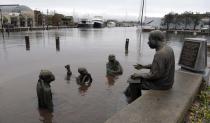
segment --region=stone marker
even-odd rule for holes
[[[207,43],[206,39],[196,38],[186,38],[184,43],[183,46],[182,51],[180,57],[179,64],[182,68],[190,70],[196,72],[204,72],[207,66]]]
[[[209,75],[209,69],[207,69],[207,40],[202,38],[186,38],[184,43],[182,49],[179,61],[179,65],[180,65],[182,70],[186,70],[192,72],[199,73],[203,74],[203,79],[204,81],[208,81]]]

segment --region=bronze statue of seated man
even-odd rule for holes
[[[150,72],[146,73],[138,73],[140,74],[135,73],[130,77],[128,81],[129,85],[125,92],[126,96],[130,97],[131,101],[132,101],[141,96],[141,90],[151,90],[149,89],[156,90],[167,90],[172,88],[174,82],[175,64],[175,59],[173,50],[170,46],[166,45],[164,41],[165,41],[164,36],[162,32],[158,30],[157,30],[150,32],[148,44],[151,49],[155,49],[156,51],[152,64],[146,65],[142,65],[138,64],[133,66],[138,70],[143,68],[146,69],[150,69]]]
[[[50,83],[55,80],[55,78],[53,74],[48,70],[41,70],[39,77],[39,78],[36,89],[37,90],[38,104],[39,108],[42,108],[47,109],[51,112],[53,112],[53,108],[52,95]]]

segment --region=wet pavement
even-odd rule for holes
[[[102,123],[112,115],[127,105],[126,98],[123,93],[123,92],[128,85],[126,82],[127,78],[134,72],[138,72],[133,67],[134,64],[139,63],[147,64],[151,62],[154,51],[149,49],[147,43],[148,33],[143,33],[142,37],[143,41],[140,46],[138,37],[139,35],[135,28],[114,28],[92,29],[81,29],[74,28],[70,29],[65,29],[44,31],[18,32],[10,33],[10,35],[5,35],[4,40],[0,33],[0,98],[1,98],[0,105],[0,123],[19,123],[23,122],[30,123],[81,123]],[[55,80],[52,84],[54,111],[52,114],[42,110],[38,110],[37,106],[36,87],[39,73],[41,69],[48,69],[52,71],[55,76]],[[124,74],[115,78],[106,78],[106,63],[109,54],[115,54],[117,60],[121,63],[124,70]],[[82,86],[77,84],[75,78],[78,74],[77,70],[80,67],[86,67],[91,74],[93,81],[90,85],[86,85]],[[184,37],[190,37],[186,35],[176,35],[171,34],[166,36],[170,40],[168,43],[174,50],[176,54],[176,64],[179,58],[179,55]],[[73,75],[71,76],[70,80],[66,80],[66,71],[64,65],[70,64]],[[125,54],[125,39],[130,37],[129,50],[128,54]],[[30,42],[30,47],[26,47],[25,42],[25,36],[29,34]],[[56,47],[55,36],[60,38],[59,46]]]

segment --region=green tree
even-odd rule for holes
[[[186,12],[188,11],[184,12],[181,16],[183,17],[184,21],[184,29],[187,29],[187,26],[191,24],[192,21],[191,17],[192,18],[193,13],[191,12]]]
[[[170,26],[173,22],[174,18],[174,13],[170,12],[171,13],[166,14],[162,20],[162,25],[166,26],[166,27],[168,31]]]
[[[197,26],[198,25],[199,25],[201,18],[201,14],[197,13],[196,14],[192,14],[191,17],[193,25],[193,30],[195,30]]]
[[[7,24],[8,23],[8,19],[4,16],[3,17],[3,24]]]
[[[173,22],[174,28],[176,31],[177,27],[178,26],[180,25],[180,19],[181,19],[178,13],[175,13],[174,15]]]

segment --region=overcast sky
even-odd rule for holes
[[[74,12],[74,15],[84,16],[89,14],[90,15],[100,15],[104,16],[109,17],[117,16],[122,18],[129,19],[127,18],[137,19],[139,15],[141,0],[0,0],[0,4],[15,4],[26,5],[33,9],[37,9],[42,11],[46,13],[47,9],[58,12],[68,15],[72,15]],[[181,13],[185,11],[201,12],[202,13],[206,12],[210,12],[210,0],[145,0],[146,2],[146,9],[145,14],[146,16],[155,17],[161,17],[168,13],[172,11],[174,12]]]

